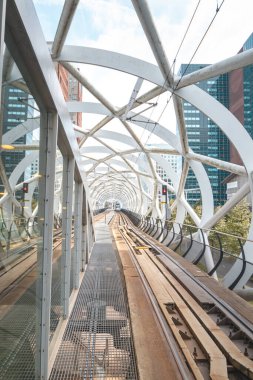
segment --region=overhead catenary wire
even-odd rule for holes
[[[183,44],[187,35],[194,18],[201,2],[201,0],[199,0],[196,6],[192,16],[185,32],[181,42],[176,53],[175,57],[173,61],[172,68],[173,66],[173,73],[174,75],[174,71],[176,60]]]
[[[170,69],[170,75],[172,71],[172,75],[174,78],[174,63],[182,46],[188,32],[191,24],[194,18],[201,1],[202,0],[199,0],[196,7],[195,8],[192,16],[183,37],[175,56],[172,67]],[[150,107],[145,110],[141,111],[139,114],[146,111],[150,108],[152,108],[151,114],[150,115],[142,132],[140,139],[140,142],[146,130],[148,124],[151,123],[156,125],[159,121],[154,123],[153,121],[150,122],[151,119],[154,111],[154,107],[157,106],[160,98],[161,94],[159,94],[154,104],[153,103],[153,107]],[[162,88],[164,88],[169,76],[169,74],[168,74],[165,79]],[[136,160],[135,164],[137,163],[140,156],[140,152]],[[130,118],[128,119],[131,121],[137,121]],[[143,145],[145,146],[147,142],[146,140],[146,143]],[[134,116],[135,118],[138,114]],[[153,131],[153,129],[151,133],[152,135]]]
[[[198,50],[206,36],[215,19],[216,18],[218,13],[225,1],[226,0],[222,0],[221,4],[218,7],[218,2],[217,5],[216,11],[215,13],[204,34],[201,39],[194,52],[190,60],[181,76],[174,89],[174,91],[177,89],[180,83],[188,68],[196,54]]]
[[[169,98],[168,98],[166,103],[152,130],[149,135],[144,145],[145,146],[148,142],[156,127],[165,111],[180,83],[182,79],[190,65],[196,54],[207,34],[211,27],[218,13],[225,1],[226,0],[222,0],[221,4],[219,5],[217,0],[217,5],[215,13],[203,35],[192,55],[188,64],[187,64],[185,69],[181,75],[179,80],[174,88],[173,88]],[[191,18],[190,23],[191,24],[193,19],[194,18]],[[194,15],[196,14],[196,10],[195,8]],[[198,2],[197,7],[200,6]],[[182,38],[185,39],[186,35]],[[186,29],[189,30],[189,27]],[[157,102],[158,104],[158,99]]]
[[[199,0],[195,8],[189,23],[187,27],[183,37],[180,43],[175,56],[172,67],[170,68],[170,72],[173,71],[172,74],[174,78],[174,70],[176,59],[180,51],[188,33],[191,25],[199,7],[201,0]],[[157,121],[155,122],[152,121],[152,124],[154,124],[154,126],[148,137],[148,138],[144,144],[144,146],[146,145],[149,140],[150,137],[153,133],[163,114],[171,98],[167,101],[167,103]],[[148,124],[149,124],[153,114],[154,110],[154,108],[153,108],[151,113],[142,132],[140,139],[141,140],[146,130]],[[157,105],[159,101],[161,95],[160,93],[156,99],[155,105],[156,104]],[[164,88],[168,78],[168,74],[164,81],[162,88]],[[137,163],[140,156],[140,154],[139,154],[135,163],[136,164]]]
[[[145,143],[141,145],[145,146],[154,132],[156,128],[156,127],[165,111],[176,89],[180,82],[178,82],[176,86],[172,89],[172,93],[171,94],[170,99],[167,100],[167,102],[158,119],[156,122],[152,121],[152,116],[154,112],[154,106],[151,107],[151,112],[149,117],[144,128],[143,129],[140,140],[142,140],[144,134],[147,129],[147,127],[148,123],[153,124],[153,126],[152,131],[150,127],[150,132]],[[188,32],[196,14],[198,8],[201,1],[202,0],[199,0],[195,8],[191,18],[178,49],[175,58],[173,62],[174,63],[172,67],[173,67],[174,70],[176,59],[177,57],[187,36]],[[189,66],[197,52],[206,35],[212,24],[217,14],[224,2],[224,0],[223,0],[220,6],[216,8],[216,13],[208,27],[194,52],[188,65]],[[168,74],[167,76],[162,87],[163,89],[165,86],[168,78]],[[158,95],[156,99],[156,103],[158,103],[160,99],[161,94],[159,95]],[[137,158],[136,156],[136,159],[135,164],[137,163],[139,158],[141,154],[139,153]],[[145,109],[147,110],[141,111],[143,112],[148,110],[149,108]],[[182,75],[182,78],[185,73],[185,71]],[[170,69],[170,74],[171,72],[171,67]]]

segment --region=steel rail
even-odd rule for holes
[[[168,236],[169,232],[168,226],[165,227],[165,223],[163,230],[167,231],[166,235],[161,242],[162,243],[169,247],[172,242],[174,241],[175,235],[180,236],[179,242],[173,250],[178,253],[177,250],[181,245],[184,239],[189,237],[182,235],[182,227],[186,226],[190,229],[191,241],[189,246],[185,253],[181,254],[182,257],[186,257],[186,256],[190,251],[192,247],[194,241],[191,230],[193,227],[200,231],[202,237],[202,241],[203,247],[199,255],[191,261],[195,265],[197,265],[204,255],[207,247],[217,249],[213,246],[207,245],[203,231],[214,232],[217,236],[220,249],[220,257],[216,264],[215,264],[206,272],[210,275],[214,274],[216,269],[218,268],[222,261],[224,254],[224,250],[222,249],[222,245],[220,235],[223,235],[233,237],[238,239],[241,252],[241,256],[237,256],[231,253],[226,253],[231,257],[242,262],[242,266],[237,276],[228,287],[229,289],[233,290],[243,276],[246,270],[247,264],[252,265],[251,261],[247,261],[244,249],[241,240],[245,240],[247,242],[252,242],[252,240],[248,240],[242,237],[239,237],[236,235],[231,234],[231,235],[214,230],[208,230],[208,229],[190,225],[188,224],[182,224],[171,221],[173,233],[172,239],[167,243],[165,242]],[[179,234],[175,234],[174,224],[178,225],[180,230]],[[148,231],[145,230],[144,232],[149,234],[149,235],[157,240],[160,240],[153,235]],[[134,222],[131,214],[131,217],[127,214],[133,224],[138,228],[138,226]],[[177,243],[178,239],[174,242]]]
[[[193,376],[186,365],[185,361],[182,357],[180,349],[175,349],[178,345],[168,325],[166,320],[161,311],[155,296],[152,291],[152,290],[145,277],[140,266],[133,253],[134,251],[127,240],[123,232],[119,229],[120,233],[122,237],[126,242],[128,246],[131,253],[131,257],[134,263],[143,285],[147,295],[152,305],[165,337],[168,344],[175,359],[178,368],[181,375],[184,380],[190,380]],[[121,218],[124,219],[121,214]]]
[[[174,259],[164,252],[162,248],[159,247],[152,242],[149,237],[141,235],[139,231],[136,231],[135,227],[131,226],[129,229],[133,231],[135,235],[147,243],[152,249],[160,254],[164,257],[172,262],[178,267],[193,281],[202,289],[207,292],[208,295],[213,299],[216,304],[224,314],[229,313],[228,317],[232,320],[230,321],[239,327],[239,328],[253,339],[253,326],[250,328],[249,323],[245,318],[241,316],[239,318],[237,313],[229,305],[210,289],[190,273],[179,263]],[[161,263],[166,267],[166,266],[162,261]],[[173,272],[169,272],[174,276]]]
[[[183,286],[184,286],[180,280],[168,267],[161,259],[161,255],[162,255],[171,261],[176,265],[201,288],[205,290],[212,300],[217,301],[213,303],[212,310],[215,309],[222,315],[222,320],[226,320],[230,324],[235,327],[237,332],[233,335],[240,333],[244,337],[244,341],[247,340],[251,343],[253,338],[252,331],[252,322],[250,327],[248,326],[250,322],[243,317],[238,318],[233,311],[230,306],[203,284],[190,274],[178,263],[172,258],[166,255],[160,248],[153,244],[150,239],[137,232],[135,228],[130,227],[128,222],[129,218],[124,215],[126,228],[133,233],[133,235],[140,239],[138,243],[142,245],[146,244],[149,248],[150,252],[156,256],[155,252],[159,253],[157,259],[162,266]],[[214,342],[228,360],[228,365],[231,363],[235,371],[247,376],[252,374],[252,368],[249,364],[243,363],[242,359],[235,359],[236,357],[230,357],[230,347],[228,343],[224,345],[219,342],[219,335],[213,333],[209,326],[203,322],[192,305],[188,305],[189,309],[199,321],[206,331],[212,338]],[[150,260],[163,274],[163,272],[155,262],[153,258],[148,254]],[[173,288],[177,292],[179,296],[185,298],[178,290],[176,284],[172,284]],[[247,348],[245,348],[244,355],[248,356]],[[233,339],[239,339],[232,336],[230,338],[233,343]],[[192,298],[195,299],[195,295],[190,293]],[[241,352],[242,355],[243,352],[239,346],[237,346]],[[162,275],[168,280],[166,274]],[[219,317],[217,323],[219,327]],[[133,247],[131,247],[132,251]],[[208,311],[206,311],[207,315]],[[226,336],[226,332],[224,331]]]

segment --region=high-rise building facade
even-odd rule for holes
[[[161,154],[161,157],[167,161],[169,161],[168,162],[173,170],[176,174],[180,175],[182,167],[181,163],[181,159],[180,156],[169,154]],[[169,183],[167,184],[172,184],[172,183],[165,170],[156,162],[156,171],[157,173],[163,181]],[[160,203],[161,201],[161,197],[162,195],[160,189],[158,192],[158,197]],[[172,199],[174,198],[174,194],[169,194],[169,198]]]
[[[57,64],[57,72],[59,80],[63,93],[64,99],[67,101],[82,101],[82,86],[61,64]],[[73,123],[80,127],[82,127],[82,114],[81,112],[78,112],[74,113],[70,113],[71,119]]]
[[[25,92],[15,87],[7,85],[3,87],[3,111],[2,115],[3,129],[3,134],[14,128],[19,124],[27,120],[28,116],[29,107],[28,100],[28,93]],[[11,151],[2,151],[1,156],[7,177],[9,177],[15,168],[19,163],[25,156],[26,154],[25,150]],[[26,135],[15,141],[15,144],[26,145]],[[18,181],[21,182],[25,179],[23,174]],[[1,193],[4,189],[2,182],[0,182]]]
[[[253,137],[253,65],[250,65],[244,68],[232,71],[229,75],[229,88],[230,104],[229,108],[230,110],[244,126],[248,133]],[[231,162],[241,164],[242,162],[237,152],[231,143],[230,149],[231,151]],[[252,33],[238,53],[238,54],[249,49],[253,48],[253,33]]]
[[[229,161],[229,143],[227,138],[213,121],[192,105],[183,100],[184,118],[189,144],[194,153],[202,154],[206,156],[228,161]],[[217,77],[202,81],[196,85],[207,92],[228,108],[229,106],[228,77],[227,73]],[[227,176],[227,173],[208,165],[204,165],[211,183],[214,197],[214,205],[220,205],[224,203],[226,199],[226,187],[223,183],[224,178]],[[190,169],[187,177],[185,189],[188,202],[193,205],[200,201],[201,197],[198,183],[192,170]],[[206,64],[189,64],[191,65],[182,64],[180,70],[180,75],[183,75],[191,73],[209,65]]]
[[[179,172],[179,166],[182,166],[180,165],[179,164],[179,156],[175,155],[167,154],[161,154],[161,157],[165,159],[170,165],[176,174],[177,173]],[[157,174],[161,177],[162,180],[170,184],[171,184],[171,182],[165,170],[160,166],[156,163],[156,170]]]
[[[232,71],[229,75],[229,94],[230,102],[229,109],[245,128],[251,137],[253,138],[253,64],[246,67]],[[225,181],[227,185],[227,197],[228,199],[244,185],[247,180],[248,179],[232,174],[227,177]],[[242,161],[237,151],[231,142],[230,145],[230,162],[242,165]],[[249,49],[253,48],[253,33],[252,33],[239,51],[238,54]],[[250,196],[246,199],[250,202]]]

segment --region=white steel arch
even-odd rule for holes
[[[143,214],[162,215],[157,203],[159,187],[163,182],[156,172],[156,163],[163,168],[173,183],[167,187],[175,194],[176,199],[171,208],[177,208],[177,221],[182,223],[186,212],[190,215],[198,227],[211,227],[250,191],[253,202],[253,162],[252,158],[253,142],[245,129],[233,115],[215,99],[197,87],[195,83],[253,63],[253,50],[229,58],[189,75],[180,78],[172,73],[171,67],[146,1],[142,0],[131,0],[156,61],[155,65],[139,59],[115,52],[83,46],[66,46],[65,42],[78,1],[73,1],[73,8],[66,0],[50,55],[42,35],[35,22],[30,19],[26,8],[23,2],[13,1],[21,16],[27,33],[31,35],[30,48],[39,65],[43,82],[48,84],[50,96],[47,96],[57,110],[66,145],[68,149],[68,157],[74,157],[81,182],[85,184],[90,203],[94,208],[97,201],[107,200],[114,188],[117,196],[128,207],[139,212],[142,208]],[[211,119],[235,146],[243,162],[243,166],[196,154],[191,148],[187,136],[182,105],[182,99],[193,105]],[[115,106],[86,79],[84,75],[74,67],[73,63],[86,64],[118,71],[136,77],[137,81],[128,103],[119,109]],[[208,164],[220,169],[243,176],[247,179],[247,183],[232,201],[228,201],[218,213],[214,214],[213,196],[210,182],[203,164]],[[66,107],[56,75],[51,73],[54,61],[59,62],[97,99],[98,103],[84,102],[69,102]],[[139,107],[167,91],[171,94],[179,132],[175,134],[148,116]],[[199,185],[202,199],[202,214],[200,219],[185,198],[184,187],[189,169],[192,169]],[[2,170],[1,175],[5,180],[6,192],[0,200],[0,205],[8,201],[25,166],[33,156],[37,157],[35,152],[26,157],[7,180]],[[89,130],[83,130],[71,124],[67,111],[96,114],[104,117],[99,123],[87,126]],[[2,144],[11,144],[20,137],[38,127],[38,119],[29,120],[3,136]],[[136,127],[157,137],[164,143],[165,147],[157,150],[147,146],[136,131]],[[183,171],[178,177],[163,158],[161,154],[175,154],[183,158]],[[142,85],[142,79],[156,86],[138,97],[137,84]],[[225,279],[225,284],[229,286],[235,274],[240,272],[240,264],[237,262]],[[6,74],[5,80],[17,81],[19,72],[14,65],[12,71],[5,68]],[[237,286],[242,286],[252,274],[252,266],[248,265],[244,275]],[[244,248],[247,260],[252,264],[251,244],[247,242]],[[113,120],[118,120],[120,131],[107,129]],[[253,241],[253,220],[248,237]],[[76,134],[82,137],[78,148]],[[100,145],[91,145],[91,139],[95,140]],[[46,98],[42,92],[39,96]],[[209,261],[209,267],[213,264]]]

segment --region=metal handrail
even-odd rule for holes
[[[203,257],[206,251],[206,248],[209,247],[213,249],[219,250],[220,256],[218,261],[208,273],[209,275],[213,275],[216,271],[220,265],[223,260],[225,252],[223,248],[221,239],[222,235],[234,238],[238,240],[240,246],[241,254],[240,256],[229,252],[225,253],[230,257],[242,261],[242,267],[240,272],[237,277],[229,287],[232,290],[238,283],[242,277],[246,269],[247,264],[249,265],[253,265],[252,263],[246,260],[246,258],[243,246],[243,242],[250,241],[248,242],[253,242],[253,240],[247,239],[241,236],[238,236],[234,234],[229,234],[218,231],[191,225],[189,224],[181,224],[174,221],[164,220],[164,224],[162,220],[163,219],[159,219],[155,233],[153,232],[155,227],[154,223],[154,219],[151,217],[147,218],[131,212],[131,219],[136,226],[136,220],[141,220],[140,226],[142,227],[143,231],[149,234],[153,233],[153,234],[153,238],[157,233],[158,229],[161,228],[161,232],[157,238],[158,240],[164,232],[164,236],[161,243],[164,243],[168,236],[169,232],[172,232],[172,237],[166,245],[168,248],[175,238],[176,234],[175,229],[175,225],[178,225],[180,230],[180,240],[176,246],[173,250],[177,250],[183,242],[184,238],[189,238],[183,232],[183,227],[186,227],[189,232],[190,236],[190,244],[186,251],[180,256],[185,257],[190,252],[193,245],[194,240],[193,229],[201,232],[202,241],[197,241],[204,246],[201,251],[198,255],[192,262],[193,264],[197,265]],[[209,235],[210,232],[214,233],[218,241],[219,248],[213,247],[206,242],[206,235]],[[129,215],[128,210],[122,210],[125,211]],[[159,222],[161,227],[157,227]],[[169,225],[172,225],[170,230]]]
[[[173,240],[174,240],[175,234],[175,230],[174,225],[172,225],[173,233],[172,239],[168,242],[166,246],[169,247]]]
[[[155,223],[154,221],[154,228],[156,225],[156,229],[154,233],[153,234],[153,229],[152,231],[152,235],[150,234],[153,238],[155,236],[157,232],[159,227],[157,218],[155,221],[154,219]]]
[[[219,245],[220,255],[220,257],[216,264],[217,265],[214,265],[213,269],[208,272],[208,273],[210,276],[215,273],[216,269],[218,268],[222,261],[224,254],[223,248],[222,247],[222,243],[220,237],[218,233],[216,233]]]
[[[178,225],[180,229],[180,240],[178,244],[177,244],[175,248],[174,246],[174,251],[176,251],[180,246],[182,244],[183,238],[182,228],[180,224],[178,222]]]
[[[191,241],[189,246],[187,250],[186,251],[185,253],[181,256],[185,258],[186,256],[190,251],[192,247],[193,243],[193,237],[191,227],[190,229]]]
[[[165,226],[163,226],[162,221],[160,218],[159,221],[161,225],[161,227],[159,227],[161,230],[160,234],[158,235],[156,239],[159,240],[162,235],[162,234],[164,230]]]
[[[243,259],[242,264],[242,268],[239,274],[232,284],[229,287],[230,290],[234,289],[236,285],[237,285],[239,281],[242,277],[245,271],[246,267],[246,262],[244,249],[240,239],[238,239],[241,250],[242,255]]]
[[[233,234],[230,234],[216,230],[212,229],[210,229],[202,227],[195,226],[188,224],[183,223],[182,225],[188,227],[194,228],[196,229],[200,229],[204,231],[211,232],[216,232],[220,234],[225,236],[232,237],[239,239],[240,239],[251,242],[253,243],[253,240],[245,238],[244,237]],[[179,224],[178,222],[172,221],[167,221],[168,223],[172,223]]]
[[[192,261],[193,264],[197,265],[202,258],[205,252],[206,248],[206,240],[204,234],[202,230],[200,230],[202,236],[203,244],[203,248],[201,252],[197,258]]]

